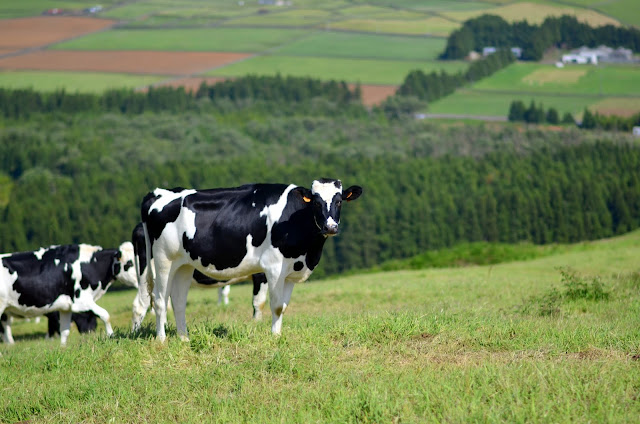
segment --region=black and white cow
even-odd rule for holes
[[[247,279],[252,274],[264,272],[267,280],[272,314],[272,333],[281,333],[282,316],[290,300],[294,283],[306,281],[319,262],[326,238],[337,234],[342,201],[356,200],[363,190],[357,185],[343,191],[341,181],[332,179],[321,179],[313,182],[311,189],[294,185],[274,184],[250,184],[235,188],[200,190],[178,188],[170,190],[158,188],[143,198],[141,213],[147,245],[148,257],[154,258],[155,280],[153,291],[155,302],[157,339],[164,340],[168,296],[172,299],[178,334],[183,338],[188,338],[185,315],[187,294],[194,269],[210,277],[230,284]]]
[[[138,276],[138,292],[133,302],[132,325],[132,331],[138,331],[151,304],[151,289],[148,283],[147,276],[148,269],[153,267],[153,259],[149,268],[147,265],[147,259],[144,232],[142,223],[138,223],[132,233],[132,242],[134,247],[135,259],[135,263]],[[260,321],[262,315],[262,310],[266,301],[266,293],[267,289],[266,278],[264,274],[252,274],[254,306],[253,318]],[[228,305],[229,299],[230,285],[220,285],[225,283],[210,278],[198,271],[194,269],[192,285],[203,287],[218,287],[218,304]]]
[[[79,244],[53,246],[35,251],[0,255],[0,313],[4,312],[11,316],[27,317],[43,315],[55,311],[60,311],[60,324],[61,344],[65,344],[68,337],[72,312],[80,312],[91,311],[103,321],[108,335],[113,334],[108,312],[95,303],[106,291],[113,281],[118,280],[128,285],[138,287],[134,264],[133,247],[130,242],[125,242],[117,249],[104,249],[98,246]],[[11,329],[8,325],[5,329],[4,340],[13,344]]]

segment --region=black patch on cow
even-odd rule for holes
[[[19,293],[18,303],[23,306],[41,308],[51,304],[63,294],[73,298],[74,282],[71,277],[72,271],[71,264],[79,258],[79,245],[66,245],[48,248],[39,260],[33,252],[16,253],[6,257],[2,258],[2,265],[12,273],[17,273],[18,277],[13,284],[13,290]]]
[[[299,261],[296,261],[294,264],[294,271],[298,271],[302,270],[304,266],[303,262]]]
[[[213,279],[207,276],[196,270],[194,270],[193,277],[196,282],[203,285],[213,285],[218,283],[221,281]]]
[[[257,247],[263,243],[267,236],[266,216],[260,216],[260,212],[268,205],[275,204],[287,186],[285,185],[252,184],[234,188],[205,190],[186,196],[183,205],[195,213],[195,220],[196,232],[192,240],[183,234],[183,246],[193,260],[200,259],[203,266],[207,267],[212,264],[219,270],[237,267],[246,255],[246,239],[249,233],[252,237],[252,245]],[[154,218],[150,215],[149,219]]]
[[[80,283],[81,290],[85,290],[90,287],[93,290],[101,289],[106,290],[120,270],[120,263],[116,260],[119,253],[117,249],[102,249],[94,253],[90,261],[85,263],[81,263],[81,271],[82,277]]]
[[[125,272],[129,270],[133,265],[133,264],[132,260],[128,260],[125,264],[124,266],[124,270]]]
[[[81,297],[80,296],[80,292],[81,293],[80,289],[76,289],[74,293],[74,297],[77,298]]]
[[[154,209],[154,210],[149,213],[146,221],[144,221],[147,225],[147,229],[151,243],[159,238],[166,225],[167,224],[176,221],[180,213],[183,200],[182,198],[177,198],[170,202],[160,211]]]
[[[263,273],[259,273],[257,274],[253,274],[252,276],[253,288],[253,296],[255,296],[259,293],[261,285],[267,283],[267,279],[265,274]]]
[[[145,270],[147,265],[147,259],[146,246],[143,227],[142,223],[138,223],[134,229],[132,233],[132,239],[131,239],[134,249],[134,253],[138,260],[139,271],[140,276]]]

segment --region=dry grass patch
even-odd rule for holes
[[[590,106],[589,109],[604,115],[613,115],[629,117],[640,112],[640,98],[607,98]]]
[[[582,76],[586,75],[588,70],[583,68],[563,69],[550,68],[548,69],[537,69],[526,76],[521,80],[525,83],[531,85],[542,85],[550,83],[553,84],[572,84],[577,83]]]

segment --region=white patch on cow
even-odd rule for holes
[[[269,233],[272,227],[279,219],[281,217],[287,202],[289,192],[297,186],[290,184],[284,191],[276,203],[265,207],[260,213],[260,217],[265,216],[267,217],[267,227]],[[268,236],[267,239],[271,239]]]
[[[335,195],[335,194],[343,192],[342,191],[340,182],[340,188],[336,187],[333,181],[332,182],[322,183],[317,180],[314,180],[312,186],[312,193],[320,196],[325,203],[328,211],[330,211],[331,204]]]
[[[186,235],[189,239],[193,240],[197,229],[195,223],[196,214],[191,210],[187,208],[182,208],[178,220],[183,223],[183,227]]]
[[[134,248],[132,242],[126,241],[121,244],[118,248],[121,254],[120,262],[121,266],[120,272],[117,276],[117,279],[123,283],[133,287],[138,287],[138,279],[136,271],[135,266],[131,266],[125,271],[125,266],[130,260],[133,264],[135,260]]]
[[[163,210],[164,207],[176,199],[180,198],[184,199],[188,195],[192,194],[197,191],[193,189],[186,189],[182,191],[177,193],[165,189],[157,188],[153,192],[155,196],[161,196],[156,200],[154,201],[149,211],[149,213],[155,210],[159,212]]]
[[[338,225],[333,218],[334,217],[329,217],[327,220],[327,226],[330,227],[334,227]]]
[[[57,267],[59,265],[60,261],[60,260],[56,258],[55,260],[54,258],[54,263]]]
[[[252,202],[252,207],[256,208],[254,207],[256,206],[255,202]]]
[[[81,263],[90,263],[92,258],[93,254],[101,249],[100,247],[89,245],[83,244],[79,244],[79,256],[77,260],[72,263],[72,272],[71,277],[74,281],[77,286],[82,279]]]
[[[41,248],[37,251],[35,251],[33,252],[36,257],[38,260],[42,260],[44,253],[49,249]]]

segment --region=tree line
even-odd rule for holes
[[[539,61],[545,50],[553,46],[569,49],[585,46],[594,47],[600,45],[606,45],[613,48],[620,47],[628,48],[635,52],[640,52],[640,30],[633,27],[619,27],[611,25],[606,25],[594,28],[585,23],[579,22],[576,17],[567,15],[546,18],[540,25],[530,24],[525,20],[510,24],[501,17],[495,15],[486,14],[470,19],[464,22],[461,28],[452,32],[447,40],[447,44],[440,58],[453,60],[465,58],[471,51],[481,51],[485,47],[507,48],[518,47],[522,49],[521,60]]]
[[[476,81],[491,75],[501,69],[507,66],[515,61],[515,56],[508,50],[502,49],[480,60],[471,63],[465,72],[460,72],[453,74],[448,74],[442,71],[440,73],[434,72],[427,74],[420,70],[411,71],[405,78],[403,82],[395,93],[400,96],[413,96],[426,101],[431,102],[453,93],[458,88],[469,83]]]
[[[261,76],[251,75],[231,80],[227,80],[210,85],[203,82],[194,94],[181,87],[151,87],[146,91],[136,91],[132,89],[110,89],[101,94],[79,93],[70,93],[64,90],[47,93],[38,92],[32,89],[12,89],[0,88],[0,115],[9,118],[28,118],[35,113],[92,113],[115,112],[126,114],[137,114],[164,111],[179,112],[204,108],[223,110],[228,107],[224,100],[236,103],[248,100],[254,100],[275,103],[288,110],[298,109],[300,103],[308,103],[316,99],[321,99],[340,106],[340,113],[350,110],[341,106],[361,103],[361,92],[359,84],[351,89],[345,82],[327,81],[303,77],[283,76],[279,75],[273,76]],[[212,105],[208,100],[219,101]]]
[[[240,107],[222,114],[207,110],[129,115],[119,113],[38,115],[26,120],[4,120],[0,129],[0,251],[8,252],[34,249],[44,245],[80,242],[114,246],[127,239],[139,218],[139,202],[147,192],[158,186],[207,188],[233,186],[251,182],[286,182],[307,186],[318,177],[338,177],[347,185],[357,184],[365,188],[362,198],[344,208],[342,219],[343,234],[327,243],[318,276],[356,268],[367,268],[386,260],[401,258],[463,242],[569,242],[606,237],[640,228],[640,148],[630,137],[617,133],[594,133],[571,129],[555,132],[499,126],[457,126],[414,120],[387,120],[384,115],[279,115],[275,106],[257,111]]]

